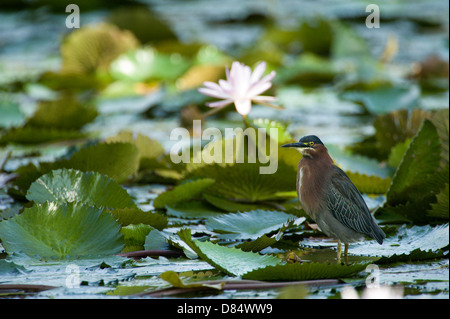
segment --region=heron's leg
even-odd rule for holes
[[[349,243],[345,243],[344,255],[345,259],[345,263],[348,264],[348,253]]]
[[[339,239],[338,241],[337,250],[337,262],[340,263],[340,259],[342,250],[342,243]]]

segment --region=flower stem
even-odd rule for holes
[[[243,121],[246,128],[252,127],[252,126],[247,116],[248,115],[242,115]]]

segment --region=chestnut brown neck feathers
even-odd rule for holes
[[[319,204],[323,195],[323,188],[330,176],[331,169],[327,169],[333,165],[333,161],[329,155],[325,146],[320,144],[313,147],[302,149],[303,158],[299,161],[297,176],[297,192],[300,203],[307,213],[313,217],[314,213],[320,209]]]

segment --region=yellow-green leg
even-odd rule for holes
[[[337,262],[340,263],[340,259],[342,250],[342,243],[339,239],[338,241],[337,250]]]
[[[348,253],[349,243],[345,243],[344,255],[345,259],[345,263],[348,264]]]

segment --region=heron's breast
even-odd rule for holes
[[[328,176],[319,170],[315,169],[311,165],[305,164],[299,164],[297,175],[297,193],[299,201],[303,208],[313,219],[319,214],[321,210],[326,209],[326,198],[324,198],[324,186],[326,183]]]

